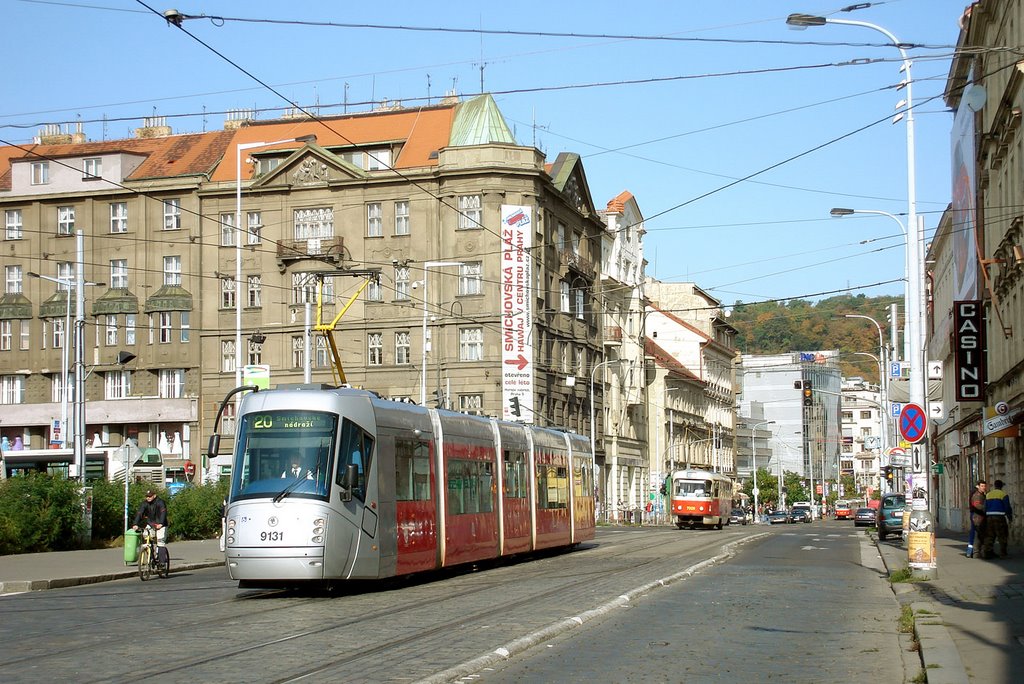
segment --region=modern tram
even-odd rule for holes
[[[720,530],[728,521],[732,506],[734,482],[731,478],[721,474],[702,470],[689,469],[672,472],[670,512],[678,529],[702,527],[714,527]]]
[[[245,587],[290,585],[335,580],[365,580],[386,578],[545,549],[573,547],[595,536],[594,460],[588,440],[577,434],[384,399],[371,391],[315,385],[294,385],[244,393],[238,410],[230,492],[225,511],[225,552],[229,576]],[[210,456],[216,456],[220,435],[211,436]]]

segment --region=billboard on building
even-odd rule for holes
[[[951,212],[953,220],[951,235],[953,274],[953,300],[977,300],[978,260],[976,245],[976,184],[974,111],[968,107],[968,98],[962,98],[955,115],[952,132],[952,193]]]
[[[502,245],[500,281],[501,285],[502,404],[503,419],[530,423],[534,422],[534,392],[532,291],[533,275],[532,261],[533,207],[520,205],[502,205],[500,209],[500,225]]]

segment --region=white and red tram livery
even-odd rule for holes
[[[672,472],[671,495],[671,512],[678,528],[691,527],[715,527],[720,530],[728,521],[731,512],[733,492],[733,480],[721,474],[702,470],[689,469]]]
[[[226,511],[225,553],[229,575],[245,587],[331,580],[384,578],[545,549],[574,546],[593,537],[595,532],[594,461],[587,439],[576,434],[386,400],[366,390],[302,385],[244,394],[238,413],[230,493]],[[287,477],[291,459],[301,458],[303,477]]]

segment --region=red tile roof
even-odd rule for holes
[[[608,202],[607,207],[607,212],[617,213],[621,213],[624,211],[626,202],[633,198],[633,195],[628,191],[624,191]]]

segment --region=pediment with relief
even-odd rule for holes
[[[322,148],[311,144],[297,151],[270,172],[254,180],[251,187],[272,186],[285,184],[290,186],[319,185],[351,179],[368,177],[367,172]]]

